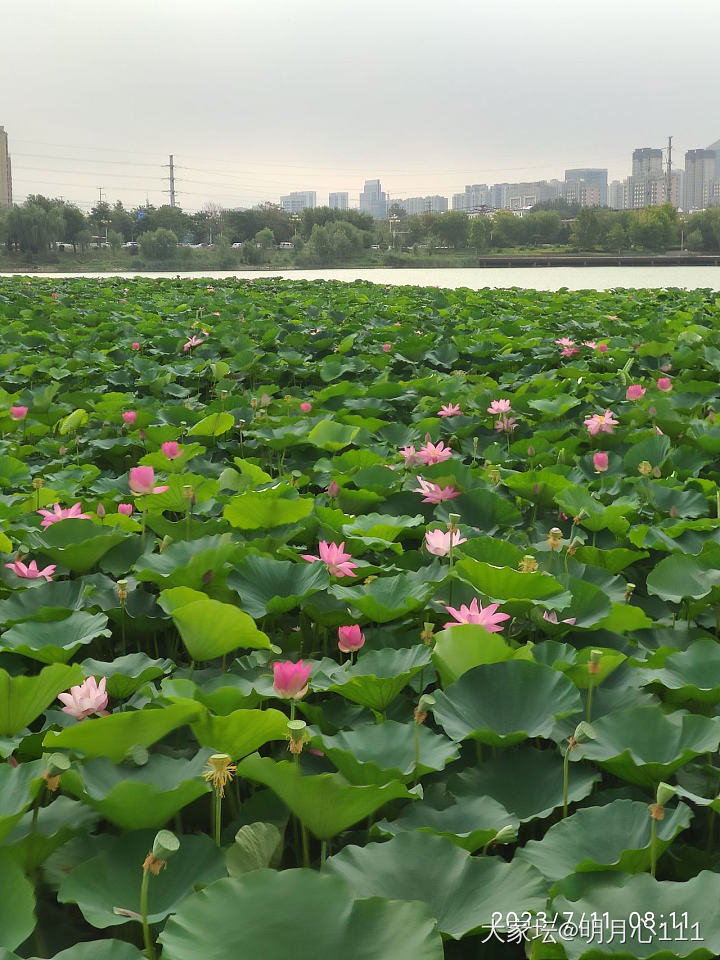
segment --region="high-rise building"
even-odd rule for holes
[[[565,171],[565,197],[569,200],[568,193],[581,197],[583,193],[583,188],[597,188],[599,192],[599,206],[607,206],[608,196],[608,170],[603,168],[578,168]],[[596,204],[580,200],[573,201],[585,206],[591,206]],[[588,200],[591,194],[585,189],[585,199]]]
[[[280,198],[280,203],[283,210],[288,213],[298,213],[305,209],[316,207],[316,191],[295,191],[286,196]]]
[[[625,185],[623,181],[613,180],[608,187],[608,205],[611,209],[620,210],[625,208]]]
[[[454,194],[452,200],[452,209],[468,212],[474,212],[482,210],[486,208],[490,205],[490,192],[487,184],[473,184],[465,186],[465,192],[462,194]]]
[[[360,212],[369,213],[373,218],[383,220],[387,219],[387,194],[381,190],[381,183],[379,179],[365,181],[364,189],[359,198],[359,206]]]
[[[3,126],[0,126],[0,207],[7,206],[12,204],[12,181],[11,164],[8,145],[8,138]]]
[[[653,148],[646,147],[634,149],[632,157],[632,178],[654,177],[662,175],[663,151],[659,148]]]
[[[394,200],[391,207],[396,205],[402,208],[408,216],[419,215],[427,213],[445,213],[448,209],[448,198],[437,195],[433,196],[419,197],[414,197],[402,200],[400,199]]]
[[[712,149],[696,149],[687,151],[685,155],[685,183],[683,207],[686,213],[704,209],[708,206],[713,190],[712,184],[718,179],[717,174],[718,153]]]
[[[328,205],[331,209],[348,210],[349,208],[349,192],[334,192],[329,194],[329,200]]]

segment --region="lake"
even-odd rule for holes
[[[543,267],[406,269],[402,268],[346,269],[317,269],[282,271],[205,271],[179,274],[190,278],[207,277],[212,279],[273,277],[298,280],[367,281],[384,285],[415,285],[454,288],[465,287],[473,289],[518,287],[537,290],[580,289],[603,290],[618,288],[648,288],[667,287],[720,289],[720,266],[650,266],[646,267]],[[80,277],[97,278],[116,276],[131,279],[136,273],[43,273],[29,275],[50,278]],[[142,275],[160,278],[178,277],[177,271],[150,271]]]

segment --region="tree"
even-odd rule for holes
[[[171,230],[160,228],[160,229],[143,233],[139,241],[141,257],[149,262],[165,262],[174,258],[177,254],[178,238]]]
[[[469,245],[479,253],[487,247],[488,241],[488,222],[484,216],[479,216],[472,219],[470,228],[469,241]]]
[[[556,211],[539,211],[535,213],[531,213],[524,217],[527,241],[531,244],[554,244],[559,241],[562,230],[562,224],[560,216]]]
[[[495,248],[501,248],[519,246],[524,242],[525,230],[522,218],[516,216],[509,211],[499,210],[492,217],[490,228],[490,245]]]
[[[358,255],[363,251],[363,233],[351,223],[344,221],[335,221],[326,227],[334,260],[346,260]]]
[[[608,251],[620,253],[628,247],[628,240],[627,233],[618,219],[610,228],[603,244],[604,248]]]
[[[113,252],[116,253],[121,249],[123,242],[123,234],[115,230],[110,230],[108,234],[108,242]]]
[[[456,249],[462,249],[466,247],[470,230],[470,222],[466,213],[459,211],[449,211],[438,217],[435,226],[435,230],[443,243]]]
[[[602,239],[601,225],[597,210],[593,208],[582,208],[579,213],[576,221],[573,226],[570,239],[571,244],[578,250],[592,250],[599,245]]]
[[[275,243],[275,237],[273,231],[267,227],[263,227],[255,236],[255,241],[262,249],[267,251],[273,247]]]
[[[320,263],[328,263],[332,261],[333,249],[332,244],[327,227],[314,224],[308,244],[307,251],[313,259]]]
[[[75,205],[65,204],[63,211],[65,223],[65,234],[64,239],[73,245],[73,251],[76,251],[81,233],[85,232],[89,233],[85,216]]]

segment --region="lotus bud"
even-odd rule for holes
[[[601,650],[591,649],[589,660],[587,666],[589,675],[599,674],[600,670],[600,664],[603,654]]]
[[[290,720],[287,724],[289,739],[288,750],[295,756],[301,754],[305,743],[310,739],[306,722],[302,720]]]
[[[425,621],[423,630],[421,632],[420,637],[424,644],[428,645],[432,642],[433,638],[433,624]]]
[[[34,477],[32,483],[32,485],[35,490],[39,490],[43,487],[44,483],[43,479],[40,477]]]
[[[547,541],[551,549],[554,550],[562,547],[563,535],[561,529],[554,527],[548,532]]]
[[[531,458],[535,456],[535,449],[533,445],[529,445],[527,449],[527,456]]]
[[[518,563],[518,570],[522,573],[535,573],[538,569],[538,563],[534,556],[530,555],[524,555]]]
[[[513,843],[517,840],[518,836],[517,830],[512,825],[506,825],[498,832],[493,840],[493,844],[506,844]]]
[[[628,602],[631,598],[636,587],[635,583],[626,582],[626,588],[624,596],[625,601]]]
[[[96,515],[102,520],[106,516],[106,511],[102,503],[98,503],[96,510]]]

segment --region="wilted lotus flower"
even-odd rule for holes
[[[96,682],[95,677],[91,676],[80,685],[72,686],[69,693],[60,693],[58,697],[65,705],[61,710],[78,720],[82,720],[87,717],[96,714],[103,716],[107,715],[106,707],[108,702],[108,696],[105,691],[106,677],[101,678],[99,686]]]
[[[365,643],[365,638],[358,624],[357,625],[342,626],[338,628],[338,647],[343,652],[354,652],[362,648]]]
[[[286,699],[301,699],[307,693],[309,676],[311,671],[311,662],[306,664],[301,660],[296,663],[289,661],[273,663],[273,672],[274,676],[273,685],[277,695]]]
[[[132,492],[139,495],[158,494],[165,492],[170,488],[166,485],[160,486],[154,486],[155,477],[153,468],[149,466],[140,466],[131,469],[129,473],[129,485]]]

